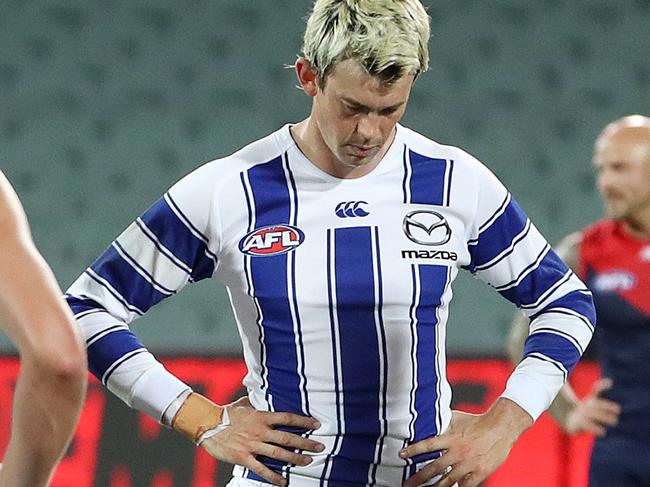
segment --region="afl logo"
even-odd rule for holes
[[[253,256],[270,256],[282,254],[293,250],[303,243],[304,239],[304,233],[298,228],[288,225],[274,225],[257,229],[251,232],[241,239],[239,243],[239,248],[242,253]]]

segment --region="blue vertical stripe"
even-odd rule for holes
[[[417,204],[424,204],[441,206],[445,204],[445,175],[448,162],[444,159],[433,158],[425,156],[409,151],[409,156],[411,168],[410,187],[411,198],[410,203]]]
[[[418,280],[417,265],[411,265],[411,277],[412,293],[411,304],[409,308],[409,326],[411,342],[410,354],[411,362],[412,379],[409,397],[409,412],[411,416],[411,420],[409,424],[409,439],[405,441],[403,447],[406,447],[411,439],[415,437],[414,429],[414,425],[417,414],[415,407],[415,393],[417,389],[417,380],[416,353],[416,341],[417,337],[416,330],[415,310],[418,302],[418,289],[419,285]],[[405,479],[414,473],[414,464],[412,459],[406,459],[407,466],[404,469],[403,479]]]
[[[336,295],[340,344],[340,360],[342,369],[344,433],[339,453],[333,460],[328,486],[366,485],[374,457],[376,444],[381,432],[380,423],[379,398],[381,381],[380,374],[380,354],[375,317],[375,278],[373,267],[371,228],[367,227],[336,228],[334,239]]]
[[[266,391],[266,377],[267,373],[265,357],[265,351],[263,343],[263,331],[261,328],[261,316],[258,316],[257,322],[259,331],[258,341],[260,345],[260,362],[262,370],[261,371],[261,389]],[[248,220],[247,233],[253,230],[253,220],[254,216],[251,201],[251,197],[249,194],[249,190],[244,172],[240,173],[240,178],[242,186],[242,190],[245,196],[248,213]],[[247,294],[253,298],[252,283],[250,277],[250,265],[251,257],[248,255],[244,255],[243,259],[244,275],[246,276],[247,288]]]
[[[251,271],[254,293],[260,305],[262,312],[266,351],[266,365],[268,369],[268,390],[275,410],[302,413],[297,360],[293,322],[289,303],[287,253],[279,255],[251,258]],[[248,175],[253,197],[256,228],[279,224],[290,224],[291,211],[289,189],[282,164],[282,156],[268,162],[249,169]]]
[[[302,384],[301,392],[303,400],[303,414],[311,416],[309,400],[307,377],[305,370],[305,359],[302,324],[299,311],[298,300],[296,285],[296,263],[297,253],[291,252],[287,254],[289,262],[292,297],[293,313],[298,341],[298,346],[297,353],[300,358],[299,366],[300,380]],[[291,197],[291,203],[293,207],[291,223],[293,226],[297,226],[299,209],[297,189],[294,176],[289,163],[288,153],[285,152],[283,157],[285,170],[288,177],[289,185],[289,190]],[[287,482],[290,482],[290,466],[287,466],[285,471]],[[312,431],[304,432],[303,436],[308,438]]]
[[[304,396],[305,404],[304,413],[311,416],[309,404],[307,377],[305,370],[305,362],[303,336],[302,323],[300,317],[298,306],[298,301],[296,285],[296,254],[292,252],[289,256],[290,260],[293,305],[297,330],[299,347],[300,361],[301,365],[300,372],[303,384],[302,392]],[[293,220],[289,223],[297,227],[298,221],[299,208],[298,195],[294,176],[289,163],[288,154],[284,153],[284,160],[286,171],[289,177],[289,188],[293,204]]]
[[[432,265],[419,265],[418,270],[418,277],[420,285],[420,293],[415,313],[417,341],[417,348],[415,352],[416,362],[417,386],[415,392],[415,408],[417,415],[414,424],[414,435],[411,442],[417,442],[429,437],[439,434],[437,423],[438,406],[438,383],[440,379],[437,372],[436,356],[438,347],[444,345],[437,343],[438,310],[448,279],[448,266]],[[439,457],[438,452],[432,452],[413,458],[416,463]]]
[[[255,166],[248,170],[248,178],[252,190],[255,215],[255,227],[260,228],[273,225],[290,224],[290,199],[288,183],[285,176],[282,157],[278,157],[268,162]]]
[[[335,310],[336,306],[334,299],[335,293],[333,288],[332,277],[335,271],[332,259],[332,229],[327,229],[327,280],[330,329],[332,344],[333,372],[334,387],[336,402],[336,415],[337,433],[332,448],[325,461],[321,476],[319,486],[323,487],[326,478],[329,478],[329,472],[333,456],[338,453],[343,432],[341,394],[342,392],[339,380],[340,373],[339,368],[339,345],[337,339],[337,323]]]
[[[261,257],[253,257],[249,258],[252,290],[261,310],[263,333],[263,347],[265,351],[265,364],[267,371],[267,398],[273,410],[302,414],[306,414],[302,407],[296,339],[290,304],[289,280],[294,274],[289,272],[288,255],[284,254]],[[252,194],[255,228],[273,225],[290,224],[291,209],[290,188],[283,165],[283,157],[277,157],[269,162],[255,166],[248,170],[248,179]],[[276,472],[280,472],[285,463],[262,457],[262,461]],[[247,478],[257,480],[263,480],[250,471]]]
[[[448,164],[449,168],[448,171],[448,175],[446,183],[447,191],[447,195],[445,205],[448,206],[450,205],[451,197],[451,191],[453,174],[454,162],[453,160],[449,160]]]
[[[383,318],[383,283],[380,248],[379,233],[379,227],[374,227],[375,241],[375,257],[377,273],[378,292],[377,301],[377,314],[380,336],[381,351],[383,359],[383,365],[380,370],[382,375],[381,380],[382,401],[381,408],[381,436],[378,444],[371,476],[371,484],[376,483],[376,474],[378,466],[381,462],[385,437],[388,433],[387,408],[388,372],[388,361],[387,343]]]

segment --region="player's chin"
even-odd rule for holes
[[[351,155],[346,156],[340,159],[342,163],[346,166],[350,168],[357,168],[362,167],[370,163],[374,159],[371,157],[359,157]]]
[[[622,207],[618,205],[607,205],[606,209],[606,213],[609,218],[615,220],[625,220],[628,216],[629,213],[626,207]]]
[[[628,210],[628,205],[624,199],[619,197],[608,197],[604,199],[604,205],[605,211],[608,217],[617,219],[623,217]]]

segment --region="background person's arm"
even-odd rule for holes
[[[16,345],[20,353],[21,367],[14,395],[11,436],[3,461],[3,467],[0,471],[0,486],[22,486],[39,487],[47,484],[57,463],[64,453],[74,431],[85,396],[87,371],[85,351],[71,314],[62,297],[62,293],[51,271],[33,244],[26,218],[17,196],[0,171],[0,327]]]

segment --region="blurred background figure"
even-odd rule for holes
[[[38,487],[47,485],[57,463],[62,457],[74,431],[85,395],[86,381],[86,362],[85,349],[70,312],[62,298],[62,293],[52,273],[32,242],[27,220],[17,196],[0,170],[0,327],[16,345],[20,352],[21,368],[14,395],[11,437],[0,470],[0,487]]]
[[[581,231],[567,236],[559,246],[559,252],[592,291],[597,311],[597,325],[594,337],[595,352],[604,378],[594,384],[591,392],[582,400],[578,399],[568,384],[559,394],[549,411],[568,433],[592,432],[598,436],[592,455],[589,482],[590,487],[609,486],[650,486],[650,450],[647,442],[650,435],[650,364],[647,359],[650,348],[650,118],[638,114],[615,120],[603,130],[595,144],[593,161],[597,175],[597,186],[604,202],[606,217]],[[519,361],[528,331],[528,319],[518,315],[513,322],[509,352],[514,363]]]

